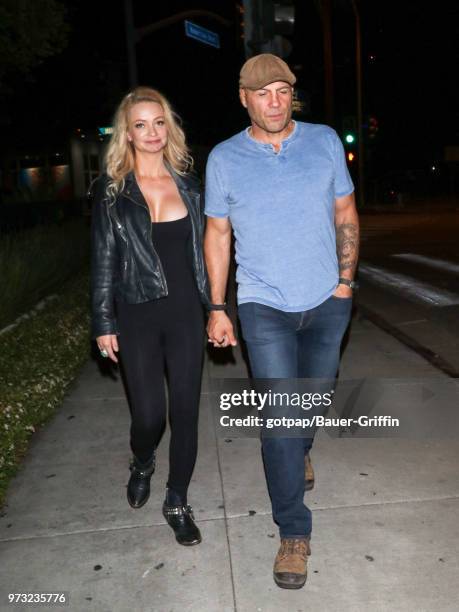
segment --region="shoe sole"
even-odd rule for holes
[[[144,506],[147,502],[149,498],[149,496],[139,504],[135,505],[131,503],[131,502],[128,498],[128,502],[131,508],[136,509],[138,509]]]
[[[294,590],[302,588],[305,585],[306,581],[306,576],[304,580],[301,584],[284,583],[286,582],[279,581],[274,575],[273,577],[275,582],[277,586],[281,588],[286,589]]]
[[[202,541],[202,539],[197,540],[192,542],[179,542],[176,538],[177,543],[183,546],[187,546],[188,547],[200,544]]]

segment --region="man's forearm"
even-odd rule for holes
[[[357,214],[353,211],[348,214],[340,215],[336,220],[336,238],[339,273],[340,276],[352,280],[354,277],[358,261],[359,249],[359,223]]]
[[[230,259],[231,234],[226,235],[222,235],[212,230],[208,229],[204,241],[204,250],[210,286],[211,298],[212,303],[217,304],[222,304],[225,300],[229,269]]]

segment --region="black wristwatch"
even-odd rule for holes
[[[338,280],[338,284],[343,284],[349,287],[354,290],[358,288],[358,283],[355,281],[340,277]]]
[[[222,304],[209,304],[207,308],[210,311],[223,311],[227,309],[227,305],[226,302]]]

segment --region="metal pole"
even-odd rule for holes
[[[331,0],[323,0],[322,5],[322,16],[324,48],[324,75],[325,81],[324,85],[325,89],[325,113],[326,123],[333,126],[334,120],[333,89],[333,67],[332,44],[331,15]]]
[[[360,16],[356,0],[351,0],[355,18],[356,42],[356,70],[357,92],[357,121],[358,125],[357,129],[358,133],[358,165],[359,187],[359,204],[361,208],[365,206],[365,193],[364,170],[364,154],[363,131],[363,115],[362,92],[362,73],[361,50],[361,35]]]
[[[136,33],[134,27],[132,3],[132,0],[124,0],[125,12],[126,36],[126,42],[128,65],[128,69],[129,87],[132,89],[138,85],[138,78],[135,46],[136,42]]]

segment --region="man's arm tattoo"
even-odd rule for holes
[[[353,274],[356,268],[358,257],[359,237],[357,225],[350,223],[344,223],[336,226],[336,238],[339,269],[340,273],[347,270],[351,270]]]

